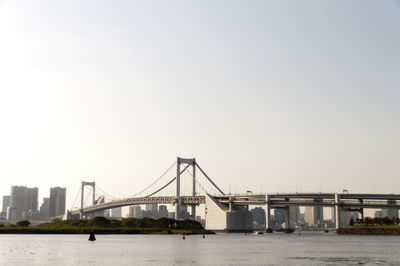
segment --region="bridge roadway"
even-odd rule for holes
[[[311,206],[332,207],[339,206],[345,209],[358,208],[370,208],[374,209],[389,208],[396,208],[400,209],[400,204],[396,201],[400,201],[400,194],[355,194],[343,193],[339,194],[331,193],[293,193],[289,194],[267,194],[267,203],[270,208],[284,208],[288,206]]]
[[[177,201],[176,196],[161,196],[159,197],[143,197],[129,198],[103,203],[102,204],[85,207],[83,209],[83,214],[93,213],[99,211],[120,207],[136,205],[153,204],[170,204],[175,205]],[[250,194],[240,195],[234,194],[236,195],[229,195],[209,196],[213,197],[221,203],[226,204],[232,203],[236,205],[266,205],[266,195],[256,195]],[[180,205],[194,205],[205,204],[205,200],[206,196],[197,195],[199,196],[183,196],[179,197],[180,201]],[[78,215],[82,212],[79,208],[70,212],[71,215]]]

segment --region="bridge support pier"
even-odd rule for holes
[[[266,227],[268,231],[272,230],[271,225],[271,212],[270,201],[270,197],[271,196],[267,195],[267,202],[266,206],[267,204],[266,217]]]
[[[340,204],[340,196],[339,194],[335,194],[335,225],[336,229],[338,229],[342,227],[341,219],[342,215],[342,208]]]
[[[192,159],[186,159],[177,157],[177,166],[176,187],[176,208],[175,219],[181,219],[180,208],[181,203],[180,198],[180,184],[181,164],[184,164],[191,165],[193,169],[193,186],[192,195],[195,196],[196,194],[196,172],[195,170],[196,166],[196,162],[194,158]],[[192,204],[191,210],[191,214],[194,220],[196,217],[196,206]]]
[[[94,205],[95,201],[95,181],[93,182],[88,182],[82,181],[81,190],[81,204],[80,219],[83,219],[83,214],[84,196],[84,187],[87,186],[91,186],[92,188],[92,205]]]

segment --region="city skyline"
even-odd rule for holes
[[[249,190],[257,192],[340,192],[344,189],[354,192],[400,193],[399,164],[400,133],[398,75],[400,67],[400,23],[398,2],[352,1],[319,2],[309,1],[288,5],[277,2],[255,2],[250,5],[239,1],[225,2],[185,3],[179,2],[150,4],[115,2],[111,10],[107,4],[90,5],[72,1],[67,5],[49,1],[29,2],[1,1],[0,6],[0,68],[1,78],[0,117],[3,126],[0,135],[0,160],[0,195],[7,195],[10,186],[16,184],[40,187],[39,198],[54,184],[67,188],[67,210],[71,205],[82,180],[95,181],[112,195],[126,197],[140,191],[160,175],[178,157],[195,157],[224,191],[243,192]]]

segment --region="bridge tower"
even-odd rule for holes
[[[92,188],[92,205],[96,204],[95,203],[95,181],[91,182],[82,181],[81,192],[81,204],[80,219],[84,218],[83,217],[83,213],[84,195],[84,187],[87,186],[91,186]]]
[[[195,196],[196,194],[196,163],[195,158],[191,159],[188,159],[177,157],[177,164],[176,193],[176,210],[175,217],[177,220],[180,219],[180,208],[181,204],[180,195],[180,184],[181,164],[185,164],[193,166],[192,167],[193,182],[192,191],[192,195]],[[196,217],[196,206],[192,204],[191,208],[192,218],[195,219]]]

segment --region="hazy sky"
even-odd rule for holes
[[[49,195],[49,186],[67,186],[67,209],[72,203],[82,180],[95,181],[110,194],[124,196],[135,194],[163,173],[178,156],[195,158],[220,187],[233,192],[256,191],[279,192],[339,192],[345,187],[351,192],[400,193],[400,1],[87,1],[3,1],[0,8],[0,195],[9,194],[11,185],[39,186],[41,198]]]

